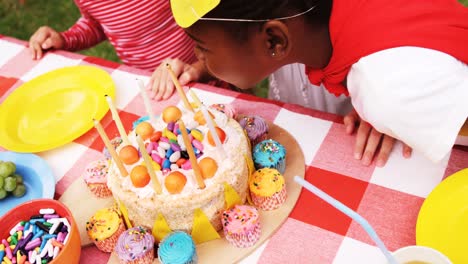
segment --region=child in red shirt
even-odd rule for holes
[[[442,160],[451,149],[468,115],[468,50],[465,46],[468,41],[468,10],[454,0],[417,1],[347,0],[298,0],[288,1],[282,0],[260,1],[224,0],[202,1],[172,0],[171,5],[176,20],[197,43],[200,58],[212,74],[239,87],[249,87],[282,66],[297,62],[307,65],[308,80],[317,85],[321,83],[332,93],[350,95],[354,107],[362,121],[359,130],[357,144],[364,146],[361,153],[355,153],[356,158],[368,159],[380,145],[380,154],[386,157],[397,138],[436,162]],[[353,131],[354,119],[349,117],[347,122]]]

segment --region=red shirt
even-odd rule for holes
[[[195,62],[195,56],[193,51],[194,43],[175,22],[172,16],[169,0],[127,0],[123,1],[107,0],[74,0],[83,16],[68,30],[61,33],[65,40],[65,49],[74,51],[89,48],[104,40],[108,39],[114,47],[117,54],[124,64],[142,69],[153,71],[165,58],[178,58],[188,63]]]
[[[382,50],[405,46],[412,46],[432,49],[446,53],[468,64],[468,9],[455,0],[393,0],[389,1],[383,0],[333,0],[333,5],[329,28],[333,51],[329,64],[323,69],[306,68],[310,82],[316,85],[323,83],[327,90],[337,96],[348,93],[344,83],[351,66],[363,57]]]

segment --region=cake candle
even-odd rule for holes
[[[206,123],[211,133],[213,138],[216,145],[216,148],[218,153],[222,159],[223,161],[226,157],[226,154],[224,150],[223,146],[217,132],[216,131],[214,124],[214,122],[206,109],[207,108],[203,105],[200,106],[200,107],[206,121]]]
[[[155,116],[154,116],[150,102],[150,100],[147,94],[144,86],[143,81],[137,78],[136,80],[138,84],[140,91],[141,96],[143,99],[144,104],[146,109],[147,114],[148,114],[151,125],[156,123]]]
[[[107,95],[105,95],[107,101],[112,114],[112,117],[115,122],[120,135],[123,141],[123,144],[126,145],[130,145],[130,143],[122,123],[117,111],[117,110],[113,102],[111,97]]]
[[[199,107],[203,104],[202,103],[196,94],[192,89],[189,89],[189,92],[191,96],[195,103],[196,103],[197,107]]]
[[[177,77],[173,71],[170,64],[168,63],[167,62],[166,66],[174,84],[184,104],[187,109],[193,112],[194,111],[190,103],[187,98],[185,93],[178,80]]]
[[[179,128],[181,132],[184,143],[185,144],[191,165],[194,172],[196,181],[199,187],[199,188],[204,189],[205,187],[204,181],[201,172],[201,170],[198,164],[197,159],[188,136],[185,125],[181,119],[179,122]]]
[[[111,143],[101,124],[97,120],[93,119],[95,128],[96,128],[105,145],[112,157],[112,158],[116,164],[120,172],[123,177],[128,176],[128,173],[125,167],[119,157],[115,149]]]
[[[153,168],[152,162],[153,162],[146,150],[146,148],[140,135],[137,135],[136,137],[139,148],[147,168],[149,174],[153,183],[153,188],[157,194],[161,194],[162,192],[161,186],[159,182],[156,174]]]

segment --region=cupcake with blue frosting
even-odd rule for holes
[[[270,139],[259,142],[254,148],[253,153],[253,158],[254,164],[256,169],[269,168],[273,168],[278,170],[282,174],[284,174],[286,167],[286,151],[283,145],[276,141],[271,139]]]
[[[197,263],[197,255],[194,242],[191,236],[184,232],[180,231],[176,231],[169,234],[163,239],[159,245],[158,251],[158,255],[159,261],[163,264],[193,264]]]

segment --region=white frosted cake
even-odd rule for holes
[[[221,230],[221,215],[225,207],[224,183],[229,184],[235,189],[244,203],[246,198],[248,186],[248,169],[246,157],[251,158],[248,139],[238,122],[221,112],[211,109],[216,125],[225,133],[225,139],[223,145],[225,156],[214,146],[209,143],[208,133],[209,129],[197,108],[194,112],[174,107],[167,107],[156,121],[149,127],[148,122],[140,127],[142,133],[137,125],[136,131],[143,137],[146,148],[153,160],[157,178],[162,188],[162,194],[157,194],[154,189],[152,181],[145,175],[143,179],[137,175],[139,165],[145,165],[143,158],[137,154],[132,158],[121,150],[128,147],[121,145],[117,149],[130,176],[123,177],[114,161],[110,166],[107,184],[114,196],[126,206],[130,220],[136,225],[152,228],[159,214],[163,215],[172,230],[182,230],[190,232],[192,228],[194,210],[201,209],[208,218],[216,230]],[[180,115],[189,133],[197,159],[203,173],[205,188],[201,189],[198,185],[186,151],[180,130],[175,122]],[[138,149],[135,130],[128,135],[132,146]]]

